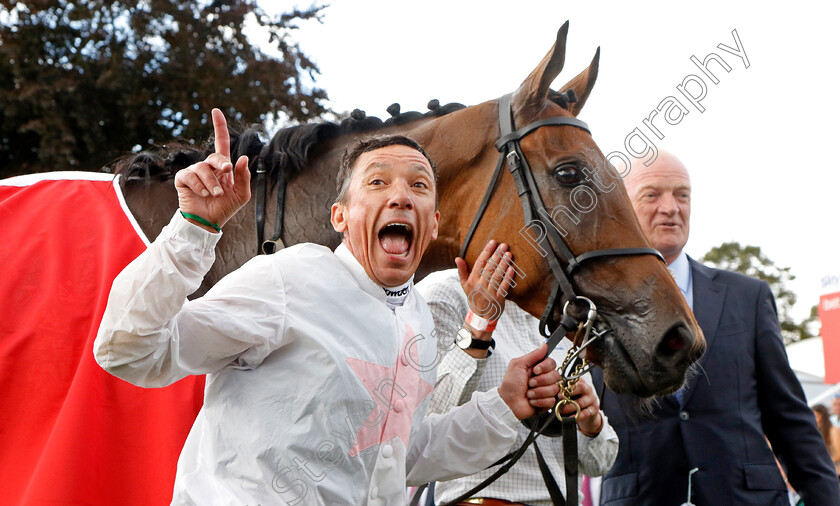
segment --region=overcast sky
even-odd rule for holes
[[[553,85],[557,89],[585,68],[600,45],[601,59],[598,81],[580,117],[588,123],[602,152],[623,151],[625,138],[638,127],[658,148],[674,152],[690,169],[693,184],[691,233],[686,251],[696,258],[727,240],[758,246],[778,265],[791,267],[797,279],[792,286],[800,298],[796,313],[802,317],[818,300],[821,276],[840,272],[840,235],[837,227],[840,175],[836,146],[840,144],[838,76],[840,2],[693,2],[605,2],[429,0],[418,2],[367,0],[336,0],[324,10],[323,23],[304,24],[294,37],[321,68],[316,84],[329,92],[331,108],[340,112],[359,108],[384,119],[386,106],[398,101],[404,110],[424,110],[430,98],[470,105],[493,99],[517,88],[550,48],[562,23],[570,21],[565,70]],[[675,126],[654,119],[665,139],[658,139],[642,122],[669,95],[681,101],[689,112]],[[698,110],[676,88],[690,74],[703,78],[708,91]],[[703,60],[714,51],[732,68],[728,73],[714,62],[708,66],[720,82],[715,85],[690,61],[691,55]],[[735,30],[748,60],[718,48],[719,43],[736,49]],[[276,2],[281,10],[307,2]],[[688,91],[696,92],[698,84],[688,84]]]

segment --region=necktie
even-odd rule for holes
[[[593,506],[590,485],[590,477],[586,475],[582,475],[581,483],[582,491],[582,495],[581,506]]]

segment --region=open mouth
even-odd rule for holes
[[[413,240],[413,229],[411,225],[404,223],[390,223],[381,228],[378,234],[380,243],[384,251],[391,255],[398,256],[407,256],[411,248]]]

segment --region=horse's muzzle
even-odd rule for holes
[[[691,331],[682,323],[678,323],[666,332],[662,338],[656,349],[656,359],[662,361],[663,366],[677,367],[681,368],[689,366],[702,356],[705,350],[705,343],[703,339],[697,339]]]

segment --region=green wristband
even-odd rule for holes
[[[194,220],[202,224],[210,227],[214,229],[218,232],[222,231],[221,230],[220,225],[212,223],[205,219],[199,216],[181,211],[180,211],[183,217]]]

